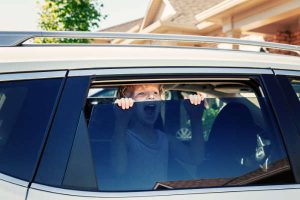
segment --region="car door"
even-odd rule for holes
[[[26,199],[27,192],[29,184],[32,181],[43,145],[46,136],[52,119],[62,85],[63,79],[65,72],[59,72],[13,73],[0,75],[0,199]]]
[[[274,95],[282,96],[281,90],[274,90],[275,78],[272,70],[267,69],[219,68],[172,68],[158,67],[151,68],[106,69],[90,70],[76,70],[70,71],[56,114],[38,170],[28,193],[27,200],[56,199],[124,199],[216,199],[295,199],[300,194],[299,185],[299,170],[295,170],[295,165],[298,161],[294,156],[286,154],[291,152],[290,148],[286,146],[291,140],[283,140],[287,128],[293,135],[296,130],[288,127],[290,122],[278,122],[277,120],[286,117],[284,112],[278,112],[278,102],[274,101]],[[115,124],[108,128],[103,128],[111,125],[114,105],[97,103],[87,100],[89,92],[93,87],[105,88],[135,83],[142,84],[152,82],[171,86],[182,85],[182,90],[186,90],[186,85],[205,91],[206,86],[215,86],[214,95],[219,95],[223,92],[237,90],[242,91],[244,95],[238,97],[229,95],[216,99],[212,97],[207,99],[208,105],[218,113],[214,119],[205,121],[214,121],[210,131],[210,136],[204,140],[205,144],[199,146],[208,148],[207,162],[203,162],[196,169],[183,162],[184,158],[177,162],[182,168],[174,167],[175,175],[168,174],[169,179],[157,181],[153,188],[148,187],[141,181],[136,181],[139,177],[119,180],[120,176],[111,175],[109,161],[104,160],[111,155],[103,147],[111,140],[107,138],[99,138],[101,130],[113,130]],[[165,111],[162,120],[165,125],[183,107],[175,107],[177,102],[171,101],[164,104]],[[173,129],[185,119],[187,115],[181,114],[179,121],[174,118],[169,128]],[[189,146],[190,135],[183,137],[179,133],[181,146]],[[244,171],[244,167],[251,158],[256,164]],[[244,134],[231,136],[233,128]],[[231,152],[227,160],[222,160],[225,156],[224,152]],[[225,163],[230,159],[237,165],[232,166]],[[252,154],[245,157],[248,145]],[[179,127],[180,133],[190,127]],[[228,136],[221,133],[227,128]],[[233,121],[223,121],[234,116]],[[97,121],[104,120],[99,126],[98,122],[92,126]],[[222,141],[227,141],[226,145],[222,146]],[[206,83],[211,81],[215,84],[210,85]],[[213,106],[209,103],[215,103],[218,107]],[[135,163],[136,171],[140,168]],[[255,119],[247,117],[255,115]],[[248,122],[244,125],[243,118]],[[227,84],[218,85],[219,82]],[[188,178],[194,173],[193,178]],[[189,172],[187,177],[185,172]]]
[[[9,176],[1,175],[0,186],[0,190],[1,198],[10,200],[15,199],[23,199],[25,200],[26,198],[28,183],[28,182],[17,179],[12,178]]]

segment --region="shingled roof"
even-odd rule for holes
[[[176,0],[168,0],[176,12],[176,15],[175,15],[168,20],[169,21],[173,23],[184,25],[187,25],[194,26],[200,22],[196,20],[195,15],[196,15],[220,3],[226,0]]]
[[[168,1],[173,8],[176,12],[177,13],[166,21],[168,22],[179,25],[190,26],[194,26],[194,27],[200,22],[196,20],[195,16],[201,12],[206,10],[226,0],[172,0],[165,0]],[[99,31],[108,32],[126,32],[137,25],[141,26],[140,25],[144,22],[143,21],[144,18],[141,18],[131,21],[104,29],[103,29]]]

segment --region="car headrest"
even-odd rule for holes
[[[253,118],[249,109],[244,105],[240,103],[235,102],[231,102],[222,108],[215,120],[210,133],[207,148],[207,150],[215,156],[228,154],[228,156],[241,156],[241,154],[249,154],[255,151],[256,143],[256,133],[259,132],[259,128],[254,122]]]

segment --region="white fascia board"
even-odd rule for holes
[[[212,17],[220,13],[232,8],[245,2],[250,0],[226,0],[206,10],[205,11],[200,13],[195,16],[196,20],[198,20],[200,22],[207,20]]]

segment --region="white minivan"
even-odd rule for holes
[[[175,35],[112,33],[56,32],[0,32],[0,199],[11,200],[51,200],[154,199],[177,200],[194,199],[217,200],[247,199],[264,200],[298,199],[300,194],[300,69],[299,46],[224,38]],[[172,40],[223,43],[238,45],[247,45],[286,50],[296,52],[293,56],[262,52],[196,47],[129,45],[63,44],[33,44],[25,41],[39,37],[70,38],[113,38],[151,40]],[[201,99],[194,105],[190,99],[200,95]],[[121,99],[127,104],[124,109],[117,102]],[[156,98],[149,97],[156,94]]]

